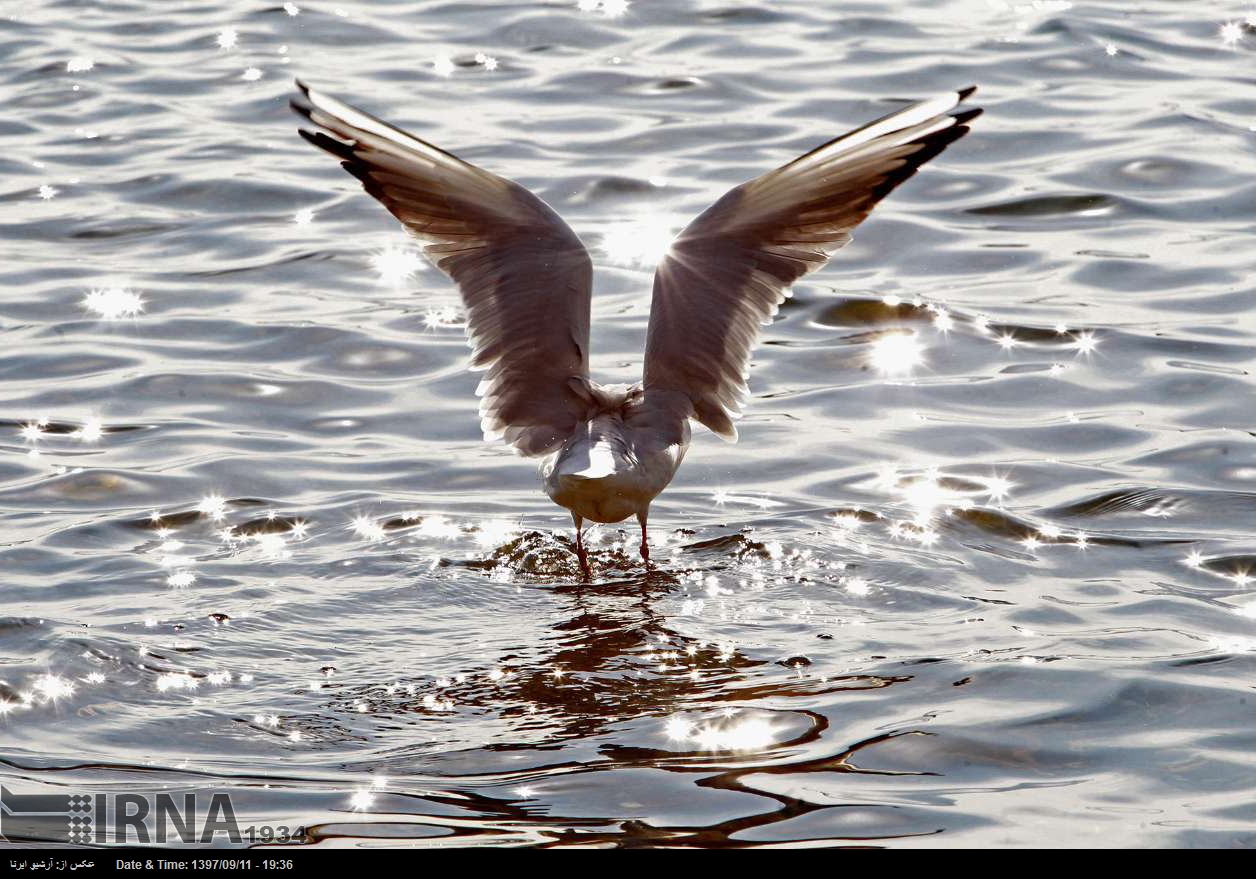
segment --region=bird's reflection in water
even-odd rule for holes
[[[564,537],[527,531],[480,559],[447,563],[542,586],[552,598],[554,622],[539,642],[499,653],[500,675],[453,680],[443,694],[460,707],[490,709],[499,717],[514,719],[521,738],[534,740],[540,731],[550,743],[600,734],[614,723],[646,716],[665,716],[695,702],[734,698],[729,692],[751,670],[768,662],[749,658],[729,646],[705,642],[677,631],[656,605],[679,590],[683,568],[669,565],[643,569],[638,559],[613,540],[590,553],[600,579],[584,583]],[[530,749],[534,744],[489,744],[495,750]],[[412,710],[427,711],[431,707],[418,702]]]
[[[594,560],[604,574],[634,573],[583,584],[569,554],[549,536],[529,532],[501,547],[486,561],[467,563],[478,568],[504,562],[515,570],[548,571],[550,563],[569,566],[568,576],[547,590],[560,610],[545,639],[500,658],[508,673],[486,687],[481,675],[451,684],[446,693],[461,710],[488,710],[499,718],[510,718],[517,743],[488,743],[484,752],[551,752],[554,758],[519,769],[423,779],[425,791],[405,810],[419,823],[339,823],[310,827],[310,838],[374,836],[429,836],[433,823],[452,833],[490,841],[545,846],[678,846],[735,847],[754,844],[734,836],[844,805],[811,801],[757,787],[747,776],[852,773],[887,775],[931,773],[862,769],[854,759],[860,750],[915,731],[890,732],[850,745],[827,745],[829,718],[810,710],[777,710],[774,706],[838,692],[879,689],[910,680],[909,676],[852,675],[835,677],[760,675],[755,671],[771,663],[685,634],[658,608],[681,588],[684,565],[661,565],[644,573],[634,558],[614,547],[601,550]],[[537,789],[553,778],[605,773],[609,769],[645,769],[696,776],[694,785],[763,798],[765,807],[709,826],[678,826],[620,817],[563,816],[559,805],[542,806]],[[723,564],[730,540],[689,544],[672,560],[694,565]],[[665,747],[628,746],[613,741],[632,729],[654,728]],[[603,740],[595,758],[566,758],[562,745],[596,738]],[[414,754],[396,754],[372,769],[394,778]],[[404,698],[390,703],[391,710],[429,714],[431,704]],[[917,827],[896,836],[938,832]],[[874,840],[875,833],[850,839]]]

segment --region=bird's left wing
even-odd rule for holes
[[[485,171],[357,109],[298,82],[300,93],[291,103],[295,111],[326,132],[299,131],[306,140],[330,153],[422,243],[425,255],[457,283],[466,309],[473,367],[488,371],[479,387],[481,423],[486,439],[501,435],[523,455],[541,455],[556,449],[587,415],[588,349],[592,268],[587,250],[565,222],[538,197],[514,182]]]
[[[850,240],[851,233],[879,201],[926,162],[969,131],[967,123],[981,111],[956,109],[975,89],[969,88],[915,104],[856,129],[767,174],[733,189],[683,229],[656,270],[643,373],[646,399],[664,400],[674,411],[688,410],[694,418],[727,440],[737,439],[734,425],[746,388],[747,366],[761,326],[769,323],[794,282],[825,264],[831,254]]]

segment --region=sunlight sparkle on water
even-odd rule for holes
[[[455,71],[455,64],[449,55],[439,55],[433,62],[433,71],[439,76],[444,77],[448,77]]]
[[[914,331],[886,333],[875,340],[870,346],[869,359],[870,365],[883,374],[891,377],[907,375],[917,366],[924,362],[923,349]]]
[[[1001,503],[1007,496],[1015,486],[1008,479],[996,475],[986,480],[986,485],[989,496],[991,500],[997,503]]]
[[[368,516],[364,515],[360,515],[355,518],[351,524],[352,530],[360,536],[372,542],[378,542],[384,540],[386,533],[384,528]]]
[[[392,245],[371,256],[371,263],[379,277],[379,282],[393,286],[401,286],[423,268],[422,257],[412,249]]]
[[[202,498],[198,505],[197,509],[201,514],[209,516],[214,521],[220,521],[225,517],[226,509],[226,501],[222,496],[215,494],[210,494]]]
[[[461,325],[461,318],[458,310],[450,305],[441,307],[430,307],[424,315],[424,324],[427,329],[431,330],[450,327],[455,327]]]
[[[669,718],[665,725],[665,733],[673,740],[688,741],[705,750],[722,751],[738,751],[759,750],[776,743],[778,729],[766,719],[759,717],[736,718],[736,709],[731,709],[729,715],[724,719],[697,725],[678,715]]]
[[[249,535],[250,541],[259,549],[263,560],[273,560],[290,558],[292,554],[287,548],[287,542],[283,534],[275,533],[256,533]]]
[[[226,27],[216,36],[216,42],[219,48],[224,49],[229,49],[236,46],[238,38],[238,31],[233,27]]]
[[[600,5],[601,11],[605,16],[613,18],[620,17],[626,14],[630,5],[630,0],[602,0]]]
[[[416,531],[417,534],[427,537],[448,540],[456,538],[461,534],[461,530],[456,523],[444,516],[438,514],[424,517]]]
[[[1209,647],[1215,652],[1228,654],[1239,653],[1256,653],[1256,639],[1239,636],[1214,636],[1209,639]]]
[[[970,509],[978,501],[988,497],[992,500],[1001,501],[1013,487],[1007,479],[996,475],[985,479],[979,476],[949,477],[936,467],[928,467],[916,472],[901,472],[898,466],[888,464],[882,466],[873,482],[874,486],[899,500],[912,511],[911,523],[893,522],[889,525],[891,537],[913,540],[929,547],[941,539],[934,525],[940,516],[950,515],[956,510]],[[854,515],[847,514],[834,518],[834,523],[848,532],[857,527],[859,520]],[[964,483],[975,483],[972,488],[958,488]]]
[[[103,434],[103,425],[100,419],[94,416],[90,416],[84,422],[72,435],[76,439],[81,441],[90,443],[99,441]]]
[[[45,183],[38,188],[38,194],[41,200],[50,200],[56,196],[59,192],[59,190],[52,186]]]
[[[1219,27],[1218,34],[1222,41],[1223,46],[1227,48],[1235,48],[1244,36],[1243,25],[1237,21],[1230,21],[1223,24]]]
[[[897,494],[915,511],[914,522],[921,527],[925,527],[932,520],[939,508],[950,506],[971,506],[971,500],[961,493],[947,489],[939,481],[940,473],[926,473],[923,477],[911,480],[897,488]]]
[[[1087,355],[1093,352],[1099,343],[1093,331],[1084,331],[1077,334],[1072,345],[1077,351],[1079,355]]]
[[[34,698],[30,701],[38,701],[42,703],[53,702],[61,698],[65,698],[73,695],[75,688],[74,684],[59,675],[51,674],[45,674],[36,677],[31,683],[31,693]]]
[[[842,578],[845,590],[851,594],[862,597],[866,596],[870,593],[871,589],[870,585],[867,580],[858,577]]]
[[[125,317],[134,317],[143,311],[144,302],[139,293],[123,287],[93,288],[83,300],[83,307],[103,318],[113,320]]]
[[[517,525],[509,521],[500,519],[495,519],[480,523],[475,532],[475,542],[482,547],[496,547],[504,544],[520,531]]]
[[[643,268],[654,268],[669,251],[677,231],[666,218],[660,216],[622,221],[611,225],[603,232],[600,245],[609,260],[615,263]]]
[[[678,715],[668,719],[665,726],[665,732],[670,739],[679,740],[685,740],[692,737],[694,729],[694,724],[690,721]]]
[[[246,81],[252,82],[260,80],[262,76],[262,71],[256,67],[248,67],[243,71],[241,78]]]
[[[186,691],[196,690],[199,686],[199,680],[190,674],[170,672],[159,675],[155,682],[157,689],[161,692],[166,692],[171,690]]]

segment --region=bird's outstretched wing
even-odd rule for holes
[[[425,255],[458,285],[465,306],[474,368],[488,370],[479,387],[481,424],[486,438],[502,436],[522,454],[541,455],[556,449],[586,415],[592,262],[580,240],[553,210],[524,187],[463,161],[407,133],[297,81],[300,93],[291,103],[295,111],[326,132],[299,131],[306,140],[330,153],[422,243]]]
[[[750,353],[762,325],[769,324],[795,281],[825,264],[831,254],[850,240],[852,231],[886,195],[929,160],[969,131],[967,125],[981,110],[955,111],[975,87],[933,98],[888,115],[829,142],[779,168],[731,190],[681,232],[656,270],[644,365],[644,389],[666,399],[682,392],[693,405],[693,417],[727,440],[736,440],[735,420],[744,394]]]

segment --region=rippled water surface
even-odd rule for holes
[[[910,4],[789,2],[467,3],[62,2],[0,7],[0,265],[0,782],[24,791],[229,790],[243,822],[308,827],[304,842],[326,845],[1251,845],[1256,842],[1256,317],[1256,77],[1256,9],[1230,2],[1082,4],[949,0]],[[739,445],[699,430],[678,479],[652,507],[656,571],[644,574],[629,525],[593,530],[595,582],[579,582],[568,515],[541,495],[534,465],[481,441],[457,295],[436,270],[410,263],[397,224],[342,171],[298,138],[287,102],[296,74],[536,191],[571,222],[595,256],[594,375],[607,382],[639,377],[654,244],[735,184],[908,100],[976,82],[984,112],[973,131],[887,199],[827,268],[800,285],[757,351]]]

